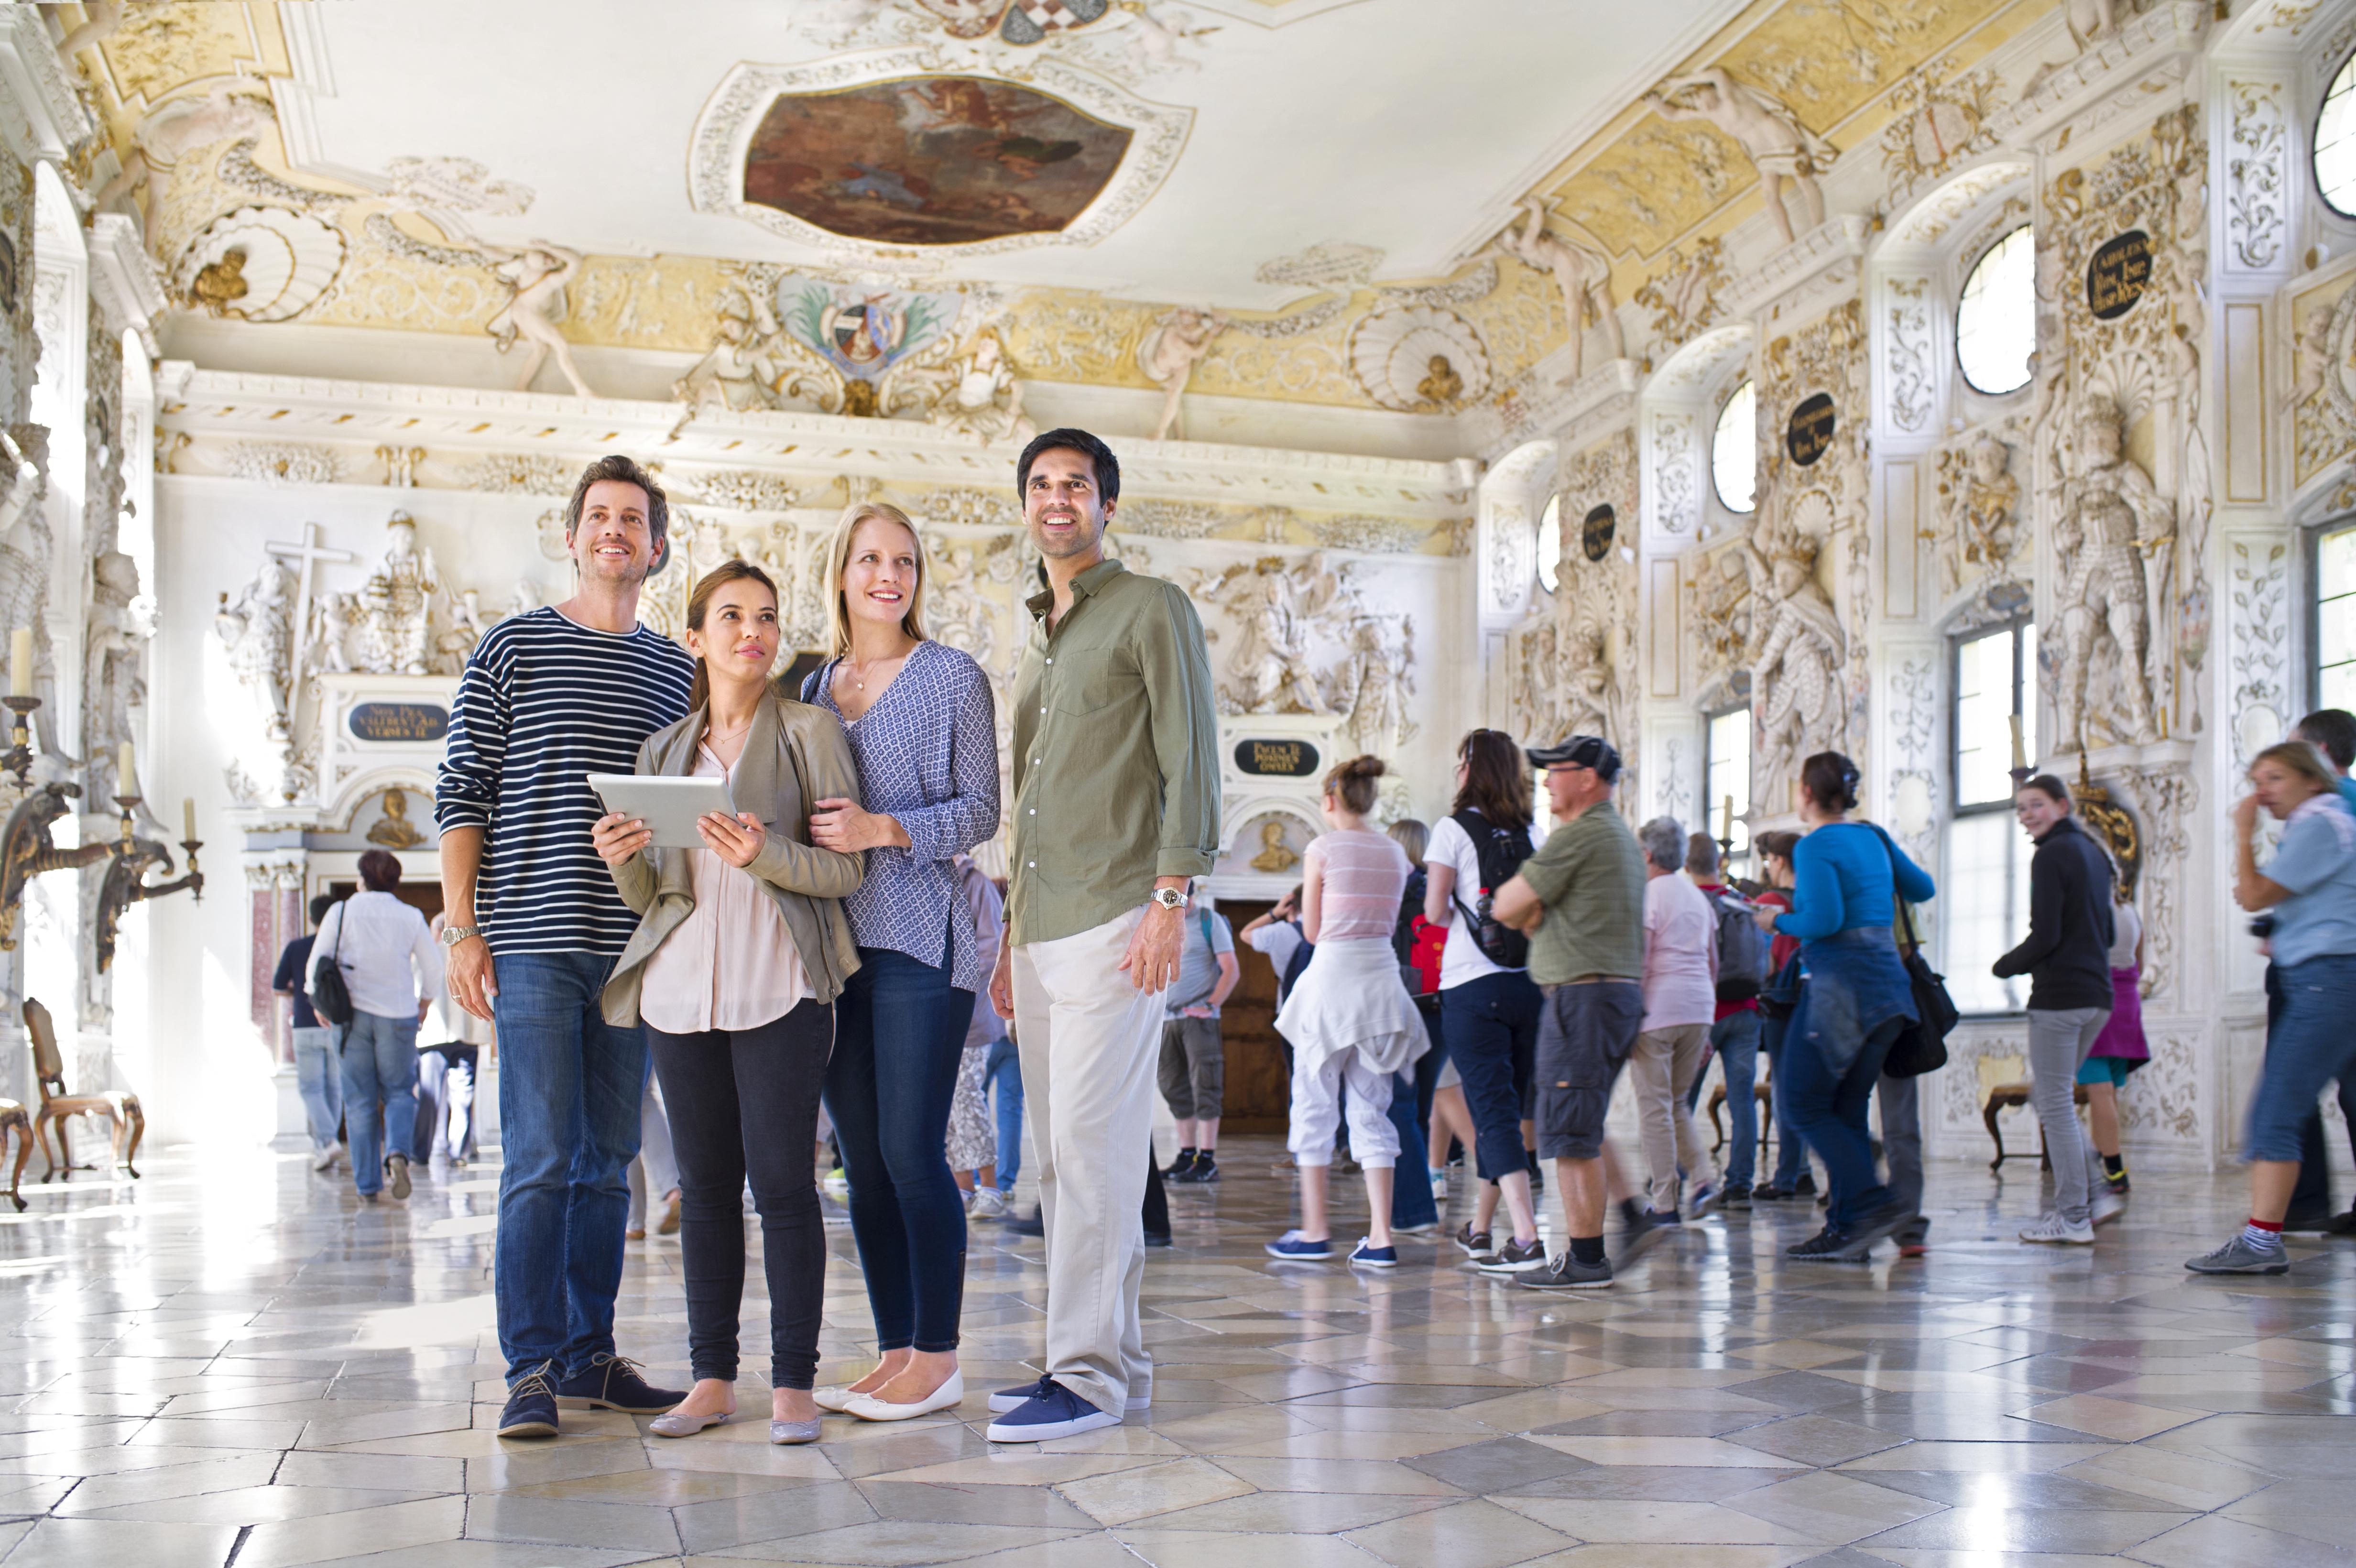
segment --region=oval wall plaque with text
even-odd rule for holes
[[[1616,528],[1616,517],[1613,508],[1607,503],[1593,507],[1586,516],[1582,524],[1580,539],[1582,552],[1590,562],[1601,562],[1612,549]]]
[[[449,709],[436,704],[412,702],[367,702],[353,708],[348,720],[348,732],[359,741],[381,743],[426,743],[444,740],[449,729]]]
[[[1299,778],[1314,776],[1321,761],[1317,746],[1304,740],[1243,740],[1237,741],[1233,753],[1237,769],[1247,775]]]
[[[1787,423],[1786,448],[1793,462],[1803,467],[1813,465],[1826,453],[1832,443],[1837,424],[1837,411],[1830,394],[1820,392],[1803,400],[1794,410]]]
[[[2115,320],[2135,307],[2149,285],[2153,261],[2150,239],[2145,230],[2131,229],[2105,242],[2094,252],[2086,271],[2086,302],[2091,314],[2100,320]]]

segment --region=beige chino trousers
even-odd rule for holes
[[[1665,1214],[1678,1208],[1680,1167],[1695,1183],[1716,1177],[1712,1162],[1704,1150],[1686,1099],[1707,1060],[1709,1026],[1696,1024],[1656,1029],[1640,1033],[1629,1069],[1640,1115],[1642,1143],[1650,1171],[1650,1208]]]
[[[1141,1213],[1151,1147],[1152,1104],[1164,1012],[1162,994],[1139,990],[1119,968],[1143,908],[1073,936],[1015,946],[1012,965],[1016,1034],[1027,1108],[1033,1120],[1048,1275],[1045,1372],[1099,1409],[1120,1417],[1130,1401],[1151,1397],[1151,1365],[1142,1345],[1139,1303],[1145,1264]]]

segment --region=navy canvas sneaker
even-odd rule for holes
[[[984,1435],[992,1442],[1039,1442],[1058,1439],[1120,1424],[1121,1417],[1103,1411],[1048,1377],[1041,1381],[1040,1392],[989,1424]]]
[[[1031,1383],[996,1391],[989,1396],[988,1407],[992,1414],[1001,1414],[1014,1411],[1032,1400],[1044,1397],[1049,1388],[1055,1386],[1051,1377],[1044,1376]],[[1131,1394],[1126,1402],[1126,1411],[1133,1414],[1151,1409],[1151,1395],[1149,1392],[1142,1395]]]

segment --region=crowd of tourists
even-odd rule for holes
[[[1266,1244],[1277,1260],[1397,1268],[1400,1237],[1437,1233],[1453,1170],[1474,1188],[1454,1244],[1480,1272],[1538,1291],[1606,1287],[1641,1250],[1701,1216],[1820,1200],[1821,1228],[1784,1250],[1794,1263],[1847,1263],[1927,1247],[1917,1089],[1955,1018],[1912,924],[1933,881],[1881,827],[1857,819],[1858,769],[1829,751],[1801,766],[1798,832],[1761,832],[1737,880],[1721,845],[1666,816],[1630,827],[1613,740],[1583,733],[1529,747],[1489,728],[1462,737],[1447,816],[1374,827],[1385,763],[1362,755],[1329,773],[1298,888],[1236,933],[1204,886],[1220,849],[1219,754],[1205,634],[1185,593],[1106,554],[1120,469],[1100,439],[1066,428],[1028,443],[1015,479],[1040,573],[1008,723],[1011,799],[1001,802],[1000,715],[976,661],[926,633],[928,552],[910,517],[874,501],[846,511],[825,560],[829,656],[792,690],[779,682],[780,593],[760,565],[730,560],[692,584],[680,643],[639,622],[639,594],[671,553],[666,498],[655,478],[626,456],[591,464],[564,510],[576,594],[489,630],[462,675],[437,794],[444,913],[432,922],[401,897],[399,860],[379,851],[278,976],[297,1005],[297,1064],[321,1168],[348,1148],[361,1195],[406,1197],[414,1163],[464,1157],[473,1136],[442,1086],[455,1057],[418,1073],[416,1029],[446,996],[454,1052],[496,1030],[502,1142],[494,1288],[509,1390],[500,1436],[554,1436],[563,1404],[648,1413],[656,1435],[686,1437],[736,1416],[747,1198],[762,1229],[773,1443],[818,1441],[822,1412],[887,1423],[956,1406],[967,1397],[958,1357],[969,1219],[1044,1236],[1048,1291],[1039,1378],[989,1395],[993,1441],[1043,1442],[1118,1424],[1152,1398],[1139,1304],[1147,1245],[1170,1241],[1164,1186],[1217,1183],[1226,1072],[1221,1013],[1241,979],[1237,936],[1275,970],[1299,1222]],[[2241,808],[2235,897],[2265,923],[2276,1018],[2252,1123],[2252,1220],[2195,1269],[2280,1272],[2282,1226],[2329,1196],[2297,1187],[2322,1084],[2356,1071],[2356,859],[2348,715],[2324,713],[2256,759]],[[2035,844],[2028,937],[1995,970],[2027,978],[2035,1108],[2052,1156],[2055,1202],[2022,1242],[2082,1246],[2123,1207],[2117,1095],[2147,1051],[2136,1013],[2140,928],[2127,891],[2058,779],[2026,777],[2015,806]],[[657,1388],[614,1344],[626,1236],[644,1234],[653,1204],[680,1236],[691,1387]],[[879,1355],[854,1381],[818,1383],[828,1216],[819,1153],[839,1160]],[[590,774],[637,774],[723,785],[728,805],[669,831],[601,801]],[[1364,1180],[1367,1231],[1344,1250],[1333,1233],[1337,1157]],[[1713,1060],[1732,1125],[1721,1170],[1694,1117]],[[1639,1131],[1631,1170],[1606,1129],[1624,1068]],[[1038,1211],[1009,1211],[1027,1114]],[[1159,1168],[1151,1140],[1157,1089],[1177,1127],[1177,1158]],[[1006,823],[1002,883],[971,858]],[[2284,824],[2275,857],[2258,863],[2258,811]],[[1541,1241],[1547,1181],[1561,1219]],[[1758,1135],[1762,1063],[1772,1137]]]

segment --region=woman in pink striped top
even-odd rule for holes
[[[1353,1152],[1367,1182],[1371,1229],[1349,1256],[1353,1264],[1388,1268],[1398,1263],[1388,1227],[1398,1135],[1387,1117],[1394,1073],[1409,1066],[1429,1049],[1429,1036],[1402,976],[1390,939],[1411,866],[1397,843],[1365,824],[1386,765],[1377,758],[1363,755],[1342,765],[1325,779],[1322,812],[1333,830],[1311,842],[1303,859],[1302,926],[1315,954],[1276,1019],[1276,1027],[1294,1049],[1289,1145],[1300,1174],[1301,1225],[1266,1247],[1273,1257],[1317,1260],[1331,1257],[1327,1179],[1346,1085]]]

